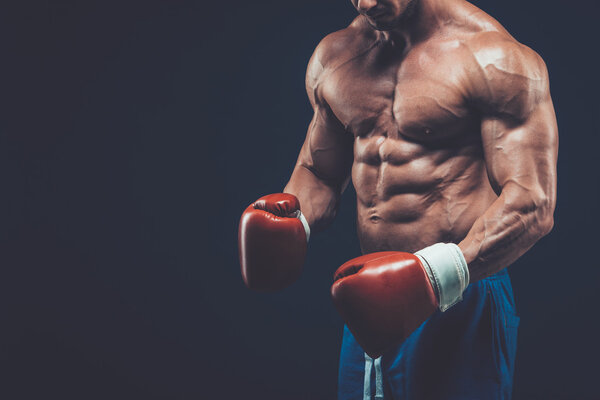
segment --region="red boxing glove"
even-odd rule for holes
[[[382,252],[365,255],[346,262],[336,272],[331,292],[335,306],[357,341],[369,356],[376,358],[389,348],[403,341],[439,308],[444,311],[461,300],[462,293],[468,284],[469,278],[468,269],[461,251],[456,245],[439,243],[414,254],[399,252]]]
[[[244,212],[240,220],[238,236],[239,254],[242,276],[246,285],[252,289],[262,291],[273,291],[285,288],[299,278],[304,262],[310,230],[305,218],[300,211],[300,205],[298,199],[293,195],[285,193],[278,193],[262,197],[248,207]]]

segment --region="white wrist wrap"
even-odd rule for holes
[[[439,302],[439,308],[443,312],[462,300],[462,294],[469,283],[469,272],[468,267],[461,250],[456,244],[450,243],[437,243],[415,253],[423,263],[433,286],[437,293]]]
[[[308,223],[306,219],[299,209],[296,212],[296,218],[298,218],[301,222],[304,228],[306,234],[306,238],[307,242],[308,243],[310,236],[310,228]]]

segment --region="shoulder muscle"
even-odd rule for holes
[[[473,57],[476,71],[474,71],[470,89],[470,96],[484,112],[494,114],[505,114],[520,120],[525,119],[539,103],[546,99],[549,95],[548,73],[544,62],[538,54],[526,46],[519,43],[509,36],[494,32],[487,32],[478,35],[469,41],[468,45]]]
[[[365,44],[364,33],[359,24],[355,21],[346,28],[332,33],[323,38],[314,51],[309,62],[306,73],[306,89],[312,105],[318,104],[323,100],[320,96],[319,89],[329,72],[333,71],[341,65],[353,59],[355,55]]]

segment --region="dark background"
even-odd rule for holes
[[[0,399],[125,399],[178,398],[334,399],[342,323],[328,297],[333,270],[344,261],[360,253],[355,233],[353,190],[347,190],[338,218],[327,232],[314,236],[302,280],[280,294],[255,294],[244,287],[239,274],[236,243],[238,217],[247,204],[263,194],[280,191],[289,176],[312,114],[304,90],[304,70],[314,47],[325,34],[343,28],[356,14],[348,0],[264,1],[126,1],[116,2],[19,0],[0,6],[0,163],[2,220],[0,262]],[[521,324],[515,382],[516,399],[597,399],[599,345],[598,304],[599,279],[598,242],[600,170],[597,156],[599,149],[598,12],[593,1],[481,0],[474,3],[498,19],[517,39],[538,51],[548,64],[560,131],[559,194],[555,230],[510,268]]]

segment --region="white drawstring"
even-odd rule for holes
[[[363,399],[366,400],[371,400],[371,383],[370,385],[371,377],[371,372],[373,364],[373,359],[365,353],[365,362],[364,385],[364,394]]]
[[[383,391],[383,381],[381,365],[381,357],[378,358],[374,360],[376,375],[376,390],[375,399],[382,399],[384,398]]]
[[[365,365],[364,388],[364,393],[363,400],[371,400],[371,372],[374,364],[375,368],[375,400],[383,399],[383,382],[381,366],[381,357],[374,360],[369,356],[365,353]]]

